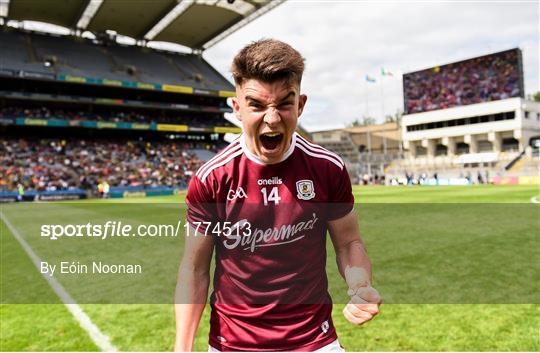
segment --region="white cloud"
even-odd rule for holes
[[[224,75],[230,78],[229,65],[236,52],[249,42],[265,37],[270,37],[286,41],[300,51],[308,59],[302,89],[309,97],[308,104],[301,121],[304,126],[310,130],[341,126],[368,113],[381,121],[383,114],[390,114],[403,107],[400,75],[384,79],[382,96],[380,82],[380,68],[384,67],[395,73],[413,71],[519,46],[523,51],[526,93],[531,93],[539,90],[538,37],[538,2],[403,2],[317,1],[290,0],[277,8],[251,23],[205,52],[204,57]],[[364,79],[366,73],[378,78],[377,84],[367,84]]]

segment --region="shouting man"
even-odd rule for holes
[[[244,47],[233,60],[232,69],[237,95],[232,99],[235,114],[242,123],[243,134],[199,169],[191,181],[186,199],[188,228],[183,258],[180,266],[176,298],[176,335],[175,350],[190,352],[208,294],[211,258],[215,249],[215,269],[212,292],[209,343],[211,351],[308,351],[325,350],[342,351],[331,317],[332,307],[326,272],[326,235],[329,231],[335,250],[338,267],[348,286],[351,299],[343,311],[345,318],[358,326],[376,316],[381,299],[376,290],[371,287],[371,265],[360,236],[349,177],[343,161],[338,155],[310,142],[295,132],[298,120],[304,109],[307,97],[301,93],[301,81],[305,62],[300,53],[287,44],[276,40],[261,40]]]

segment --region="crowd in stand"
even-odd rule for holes
[[[516,97],[521,94],[518,60],[518,52],[514,50],[502,53],[469,60],[458,63],[421,71],[409,74],[404,77],[406,109],[409,114],[414,113],[502,99]]]
[[[145,112],[141,111],[112,109],[108,110],[104,108],[91,112],[73,108],[62,108],[56,109],[45,107],[27,107],[10,105],[0,108],[0,118],[25,118],[48,119],[62,119],[71,121],[88,120],[115,122],[150,123],[182,124],[200,127],[227,126],[233,126],[218,114],[206,113],[182,113],[172,110],[151,111]]]
[[[172,141],[119,141],[60,139],[36,140],[7,138],[0,141],[0,190],[13,191],[22,186],[25,190],[48,191],[79,188],[93,190],[101,182],[106,182],[112,187],[154,187],[158,186],[185,187],[188,183],[191,176],[203,163],[192,150],[196,148],[212,149],[216,147],[199,143],[180,143]]]

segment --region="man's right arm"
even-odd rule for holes
[[[176,334],[174,351],[192,351],[194,339],[206,302],[210,280],[209,270],[214,246],[214,240],[212,236],[206,236],[196,232],[190,226],[188,235],[185,239],[184,254],[180,265],[176,290],[175,299]]]

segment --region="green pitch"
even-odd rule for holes
[[[337,295],[333,318],[342,344],[350,351],[538,351],[540,347],[540,304],[447,304],[464,302],[517,303],[538,303],[538,285],[530,285],[540,282],[538,267],[540,260],[538,232],[540,228],[539,205],[531,205],[531,198],[540,196],[539,186],[471,186],[467,187],[360,187],[354,189],[362,232],[374,265],[375,286],[380,290],[387,303],[381,307],[381,315],[359,328],[348,324],[341,314],[343,299]],[[97,347],[59,300],[2,221],[0,225],[1,259],[0,351],[95,351]],[[174,312],[171,304],[80,304],[84,311],[120,351],[164,351],[172,349],[174,333]],[[107,214],[99,214],[99,206],[95,209],[96,217],[127,217],[143,222],[159,222],[159,218],[179,211],[184,196],[113,200],[90,200],[83,203],[58,203],[34,213],[36,205],[2,205],[2,212],[23,236],[34,224],[44,219],[63,216],[69,219],[81,217],[81,205],[106,205]],[[329,245],[328,266],[330,289],[336,293],[343,293],[343,282],[337,273],[332,251]],[[207,351],[209,310],[205,310],[194,348],[201,351]],[[157,203],[164,215],[148,214],[144,207],[134,207],[126,214],[126,203]],[[23,302],[46,302],[51,304],[5,304],[15,296]],[[443,277],[425,278],[439,268],[448,268]],[[48,251],[27,240],[39,256]],[[76,285],[65,282],[66,289],[76,295]],[[515,256],[516,261],[500,263],[509,253]],[[469,260],[482,255],[482,266]],[[178,242],[179,249],[171,249],[172,253],[181,253],[182,242]],[[24,290],[30,282],[32,291]],[[426,301],[434,304],[415,304]]]

